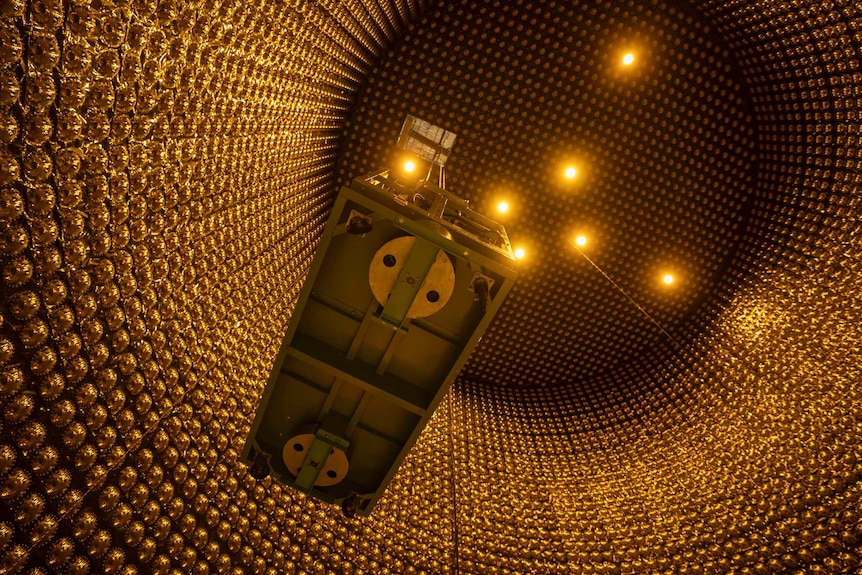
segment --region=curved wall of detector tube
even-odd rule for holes
[[[862,553],[862,240],[862,13],[856,1],[703,1],[666,10],[656,1],[642,38],[708,38],[722,49],[718,69],[732,79],[725,92],[693,91],[687,105],[710,120],[698,102],[739,99],[743,128],[725,133],[725,168],[742,179],[741,192],[713,164],[695,184],[722,186],[735,200],[707,205],[733,226],[733,240],[690,239],[688,245],[708,273],[688,299],[666,305],[641,298],[680,348],[653,332],[627,305],[567,274],[563,280],[597,316],[616,317],[606,347],[577,352],[573,334],[536,340],[517,335],[552,311],[563,326],[574,312],[543,299],[548,278],[526,268],[515,300],[534,307],[504,308],[487,341],[439,409],[372,516],[357,520],[270,480],[254,481],[237,458],[338,185],[383,154],[411,104],[393,105],[418,84],[398,83],[391,55],[463,49],[515,30],[532,42],[561,22],[627,18],[610,3],[518,2],[433,3],[416,0],[286,2],[9,0],[0,11],[0,572],[33,574],[532,573],[856,573]],[[549,132],[551,100],[528,106],[538,89],[514,69],[478,63],[492,72],[485,89],[504,85],[524,115],[510,124],[526,135],[534,124]],[[430,110],[458,135],[451,178],[471,183],[464,161],[480,148],[481,123],[467,109],[453,112],[439,100]],[[447,31],[511,8],[500,31],[485,36]],[[511,229],[537,244],[543,230],[522,222]],[[698,115],[668,125],[685,141]],[[623,212],[638,220],[648,204],[632,199]],[[537,48],[530,70],[558,56]],[[591,94],[594,103],[614,100],[607,90]],[[457,57],[447,75],[464,74]],[[379,135],[363,129],[375,121],[382,125]],[[609,271],[629,269],[623,256]],[[605,352],[613,369],[599,369]],[[665,183],[679,170],[670,162]]]

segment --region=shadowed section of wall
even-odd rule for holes
[[[862,16],[855,2],[695,2],[692,11],[662,7],[657,1],[648,9],[657,14],[673,13],[644,38],[664,38],[673,49],[656,55],[684,53],[684,42],[702,47],[688,55],[709,78],[709,53],[685,29],[702,32],[740,98],[742,129],[725,132],[725,160],[679,147],[679,157],[659,154],[665,179],[703,184],[706,179],[682,160],[715,161],[714,167],[745,149],[753,155],[735,200],[717,210],[736,225],[734,242],[689,236],[708,271],[697,297],[644,299],[682,344],[682,351],[628,317],[635,331],[618,333],[618,342],[639,333],[650,337],[611,371],[558,378],[554,365],[572,364],[562,349],[540,338],[514,342],[531,347],[547,365],[540,369],[518,362],[504,329],[487,341],[468,373],[444,401],[371,518],[347,520],[341,512],[267,480],[255,482],[237,458],[337,186],[353,167],[385,159],[386,130],[397,130],[403,87],[380,89],[401,55],[446,37],[459,8],[476,22],[491,18],[492,3],[429,3],[405,0],[253,4],[236,2],[4,2],[0,22],[0,573],[855,573],[862,549]],[[482,79],[489,89],[534,103],[537,86],[527,80],[556,56],[535,50],[531,57],[509,55],[512,68],[499,68]],[[505,52],[504,31],[540,44],[571,6],[559,2],[504,3],[524,16],[521,30],[500,28],[498,46]],[[569,15],[597,44],[610,16],[625,29],[621,14],[603,3]],[[573,266],[567,280],[590,304],[622,309],[603,285]],[[480,125],[463,109],[450,118],[466,155],[481,153]],[[634,193],[613,205],[632,230],[651,230],[657,225]],[[535,240],[542,219],[567,205],[562,199],[547,204],[512,229]],[[394,110],[396,117],[378,116],[381,132],[356,132],[357,121],[371,110]],[[596,127],[621,121],[598,100],[612,96],[601,82],[594,110]],[[551,375],[545,388],[512,376],[507,366]],[[589,133],[615,147],[637,134],[597,128]],[[548,106],[531,104],[530,122],[555,125]],[[544,317],[518,316],[518,308],[499,319],[513,329]],[[627,261],[622,242],[607,269],[624,270]],[[601,50],[578,62],[583,72],[597,68]],[[465,74],[469,54],[451,60],[452,74]],[[470,47],[469,24],[451,49]],[[451,20],[431,34],[419,22]],[[527,281],[524,302],[545,288]],[[466,163],[457,170],[477,195]],[[654,77],[681,81],[688,71]]]

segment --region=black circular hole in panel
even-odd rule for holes
[[[383,262],[385,266],[390,268],[395,266],[397,261],[394,255],[390,254],[386,254],[383,258]]]
[[[437,291],[433,290],[429,290],[426,294],[426,298],[429,302],[434,303],[435,303],[440,300],[440,295]]]
[[[326,474],[329,478],[333,478],[333,479],[337,477],[337,473],[335,470],[331,470],[331,469],[327,471]]]
[[[304,450],[304,446],[300,443],[294,443],[293,446],[292,446],[294,450],[298,452],[302,452]]]

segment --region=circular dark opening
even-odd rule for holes
[[[293,446],[292,446],[294,450],[298,452],[302,452],[304,450],[304,446],[300,443],[294,443]]]
[[[429,290],[426,295],[426,299],[430,302],[434,303],[440,300],[440,295],[437,291],[433,290]]]
[[[386,254],[383,258],[383,262],[385,266],[390,268],[395,266],[397,260],[396,259],[394,255],[390,254]]]
[[[326,474],[329,478],[333,478],[333,479],[337,477],[337,473],[335,470],[331,470],[331,469],[327,471]]]

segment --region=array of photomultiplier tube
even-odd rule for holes
[[[368,63],[381,49],[383,38],[357,32],[348,43],[337,19],[314,5],[283,6],[211,2],[57,2],[7,2],[0,24],[0,139],[0,256],[3,302],[0,312],[0,396],[3,408],[0,447],[0,571],[30,573],[281,572],[296,537],[285,522],[293,497],[251,482],[236,461],[236,450],[268,372],[269,352],[281,336],[326,215],[337,145],[335,134]],[[361,7],[338,8],[346,20]]]
[[[860,169],[860,13],[856,2],[705,4],[699,8],[733,50],[756,105],[760,161],[751,208],[751,233],[741,239],[738,259],[682,352],[634,358],[615,380],[536,388],[461,381],[435,416],[372,518],[349,521],[331,508],[269,481],[257,482],[235,461],[328,210],[339,136],[358,86],[388,45],[427,8],[424,2],[91,2],[14,1],[5,3],[0,28],[0,272],[0,571],[25,574],[278,573],[854,573],[862,553],[861,429],[862,243],[858,229]],[[540,22],[543,10],[514,2]]]

